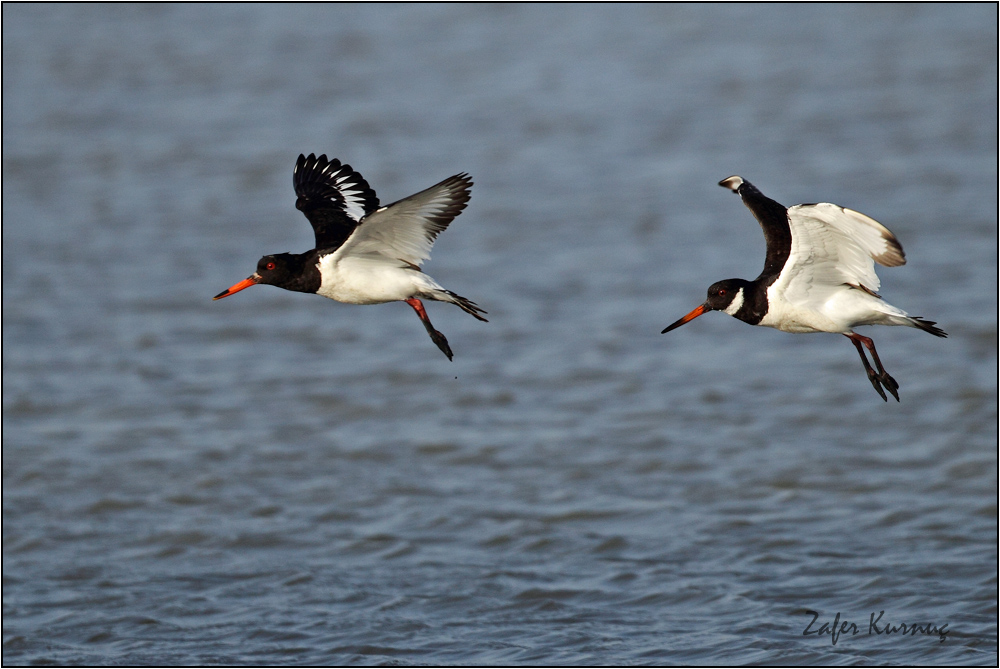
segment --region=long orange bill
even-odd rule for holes
[[[260,279],[259,275],[255,274],[227,289],[214,297],[213,300],[218,300],[233,294],[258,283]]]
[[[699,306],[689,313],[677,321],[667,327],[661,331],[662,335],[681,326],[712,309],[705,304]]]

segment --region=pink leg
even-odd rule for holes
[[[453,358],[453,353],[444,335],[433,328],[422,302],[416,298],[410,298],[405,300],[415,311],[422,322],[432,340],[447,357],[451,361]]]
[[[877,353],[872,339],[855,333],[844,335],[850,339],[857,349],[862,360],[868,377],[873,386],[883,400],[887,401],[887,397],[883,389],[883,385],[899,402],[898,389],[898,383],[884,370]],[[877,371],[873,370],[867,359],[862,348],[862,344],[869,350],[876,365]]]

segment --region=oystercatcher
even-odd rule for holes
[[[756,280],[730,279],[718,282],[709,287],[707,301],[662,331],[666,333],[709,311],[722,311],[752,325],[766,326],[793,333],[826,332],[843,334],[851,340],[861,356],[868,378],[879,395],[887,402],[883,386],[899,402],[898,383],[883,369],[872,339],[855,333],[851,328],[862,325],[913,326],[939,337],[948,336],[932,322],[914,317],[882,300],[876,292],[880,284],[873,261],[889,268],[906,264],[903,249],[893,234],[878,222],[856,211],[828,203],[802,204],[787,208],[764,195],[750,183],[737,176],[731,176],[718,184],[739,194],[761,226],[767,243],[765,267]],[[861,344],[869,350],[877,370],[872,370]]]
[[[482,322],[487,320],[480,315],[487,313],[471,301],[445,289],[420,269],[436,238],[466,206],[473,182],[467,173],[457,174],[425,190],[389,205],[380,207],[378,198],[361,174],[336,159],[328,161],[326,155],[299,155],[293,172],[296,206],[308,219],[315,232],[316,248],[300,254],[282,253],[261,257],[254,274],[212,298],[218,300],[256,284],[267,284],[298,292],[313,293],[349,304],[376,304],[401,300],[413,308],[433,341],[451,361],[453,354],[445,336],[433,328],[421,299],[453,303]]]

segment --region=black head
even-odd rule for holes
[[[742,279],[727,279],[713,284],[709,288],[707,294],[707,299],[705,304],[710,310],[728,311],[733,306],[734,302],[738,298],[741,303],[745,293],[740,293],[741,289],[746,289],[750,282]],[[734,311],[740,307],[737,307],[731,311]]]
[[[298,292],[315,292],[319,289],[321,282],[320,272],[316,266],[316,259],[311,253],[299,254],[282,253],[262,257],[257,264],[257,270],[253,275],[229,288],[212,299],[219,299],[231,295],[255,284],[267,284]]]
[[[296,271],[300,270],[302,264],[291,261],[291,254],[283,253],[282,254],[268,255],[261,258],[258,262],[256,271],[257,283],[272,285],[283,287],[291,280]]]
[[[685,316],[664,329],[661,333],[666,333],[677,328],[703,314],[713,310],[724,311],[734,316],[743,303],[746,289],[751,282],[741,279],[729,279],[714,283],[708,290],[708,294],[706,302],[696,308]]]

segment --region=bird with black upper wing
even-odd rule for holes
[[[299,156],[293,172],[293,183],[297,197],[296,206],[308,219],[315,232],[316,247],[301,254],[284,253],[262,256],[253,275],[215,296],[218,300],[257,284],[267,284],[298,292],[313,293],[341,302],[362,305],[401,301],[413,308],[432,340],[451,361],[453,354],[446,337],[432,326],[421,300],[432,300],[453,303],[482,322],[485,312],[473,302],[444,288],[421,270],[421,264],[428,258],[435,239],[466,207],[473,182],[467,174],[457,174],[425,190],[389,205],[380,207],[378,197],[360,174],[338,160],[310,154]]]

